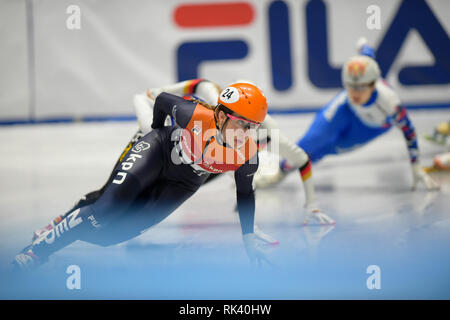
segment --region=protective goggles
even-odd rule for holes
[[[369,89],[373,84],[371,83],[369,84],[346,84],[345,86],[350,89],[357,91],[364,91]]]
[[[260,123],[251,121],[246,119],[241,118],[227,113],[226,115],[229,119],[233,120],[236,124],[245,130],[252,129],[256,129],[260,127]]]

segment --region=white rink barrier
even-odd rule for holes
[[[248,79],[257,83],[268,97],[271,112],[292,112],[317,109],[327,103],[340,89],[340,69],[345,60],[356,53],[356,41],[363,35],[376,50],[382,73],[399,94],[406,106],[448,108],[450,104],[450,2],[441,0],[359,0],[341,1],[309,0],[271,1],[267,0],[225,1],[138,0],[126,1],[50,0],[44,1],[20,0],[0,2],[1,39],[0,56],[0,123],[49,119],[105,118],[133,114],[132,95],[149,87],[156,87],[195,77],[207,78],[223,86],[238,79]]]

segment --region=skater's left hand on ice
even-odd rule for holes
[[[274,267],[273,263],[269,261],[266,254],[267,248],[267,243],[259,237],[254,233],[249,233],[244,235],[243,236],[243,240],[246,252],[249,258],[252,267],[262,267],[264,260],[270,267]]]
[[[422,182],[426,187],[428,191],[439,190],[439,186],[424,170],[418,163],[413,163],[412,166],[413,180],[412,191],[416,190],[416,189],[418,182]]]
[[[326,214],[324,213],[319,209],[317,207],[315,204],[308,204],[306,205],[307,211],[307,215],[305,219],[303,221],[303,225],[305,225],[309,224],[311,220],[315,223],[317,223],[323,225],[335,225],[336,223],[335,221]]]

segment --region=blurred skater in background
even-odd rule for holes
[[[368,143],[377,137],[389,131],[392,126],[398,127],[403,133],[408,151],[413,180],[411,189],[415,190],[418,182],[424,183],[428,191],[438,189],[438,185],[431,179],[419,164],[419,151],[416,132],[414,127],[408,116],[406,109],[402,106],[398,96],[381,77],[381,73],[375,58],[375,52],[367,43],[363,37],[358,43],[358,55],[351,58],[345,63],[342,69],[342,82],[344,89],[317,114],[313,122],[305,134],[297,143],[309,156],[314,164],[327,155],[340,154],[354,150]],[[286,175],[298,167],[287,159],[280,161],[279,170],[273,175],[256,175],[255,180],[256,187],[268,187],[282,181]]]
[[[450,121],[444,121],[446,122],[439,123],[436,127],[431,135],[424,135],[425,139],[438,144],[446,149],[447,152],[444,152],[435,156],[433,160],[433,166],[425,168],[426,172],[440,171],[450,171]]]

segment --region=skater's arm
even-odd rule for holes
[[[193,95],[199,98],[212,105],[217,104],[217,101],[220,90],[219,86],[213,82],[209,81],[205,79],[192,79],[159,88],[152,88],[147,91],[147,96],[152,99],[156,99],[160,93],[165,92],[176,95],[180,96]]]
[[[261,127],[268,130],[267,135],[269,137],[271,142],[270,151],[274,153],[279,152],[282,158],[286,159],[290,166],[295,168],[299,168],[300,176],[303,181],[306,201],[306,206],[315,205],[315,198],[314,185],[312,179],[312,171],[310,158],[304,150],[288,139],[285,135],[280,132],[277,122],[271,117],[267,115]],[[279,150],[273,150],[278,144]]]
[[[415,190],[418,182],[424,183],[428,191],[436,190],[439,189],[439,185],[423,170],[419,163],[419,152],[417,140],[417,136],[413,125],[409,118],[405,108],[401,106],[398,106],[395,113],[393,117],[395,123],[402,131],[406,141],[412,168],[413,179],[412,190]]]
[[[196,106],[196,103],[187,100],[181,97],[177,96],[168,93],[162,92],[157,98],[155,102],[153,114],[153,119],[152,128],[162,128],[167,115],[172,116],[177,124],[183,128],[185,128],[189,122]]]
[[[312,164],[309,158],[308,158],[307,162],[301,167],[299,169],[300,175],[303,182],[306,203],[305,204],[306,207],[316,207],[315,190],[313,181],[312,176]]]
[[[261,245],[261,243],[266,243],[277,244],[278,242],[254,226],[255,202],[254,190],[252,185],[253,177],[258,168],[258,155],[256,154],[250,161],[239,168],[235,173],[235,177],[237,192],[237,202],[239,215],[241,226],[244,245],[252,266],[260,266],[264,261],[270,265],[272,265],[268,258],[264,249]]]
[[[257,158],[253,158],[239,168],[235,173],[235,177],[237,197],[237,204],[241,226],[242,234],[254,233],[255,196],[252,184],[254,175],[258,168],[257,155],[254,156]]]
[[[194,94],[195,90],[199,83],[203,81],[203,79],[194,79],[190,80],[187,80],[158,88],[149,88],[146,95],[150,98],[156,99],[160,93],[165,92],[175,95],[180,96],[188,95],[189,94]]]
[[[411,163],[415,163],[418,161],[419,153],[417,140],[417,136],[413,125],[408,116],[406,109],[402,106],[398,106],[393,116],[394,121],[397,127],[402,131],[407,144],[407,146]]]
[[[168,93],[182,97],[188,95],[202,100],[211,105],[216,105],[220,89],[217,84],[207,80],[201,79],[195,79],[191,80],[188,80],[159,88],[148,89],[147,92],[135,95],[133,101],[140,130],[145,134],[151,131],[152,127],[153,111],[156,98],[163,92]],[[165,122],[168,119],[166,115]]]
[[[304,185],[304,189],[306,202],[306,206],[316,206],[315,202],[315,198],[314,185],[312,177],[312,166],[310,158],[306,152],[299,146],[290,141],[287,137],[280,133],[279,142],[280,151],[280,155],[292,166],[298,168],[300,175]]]

